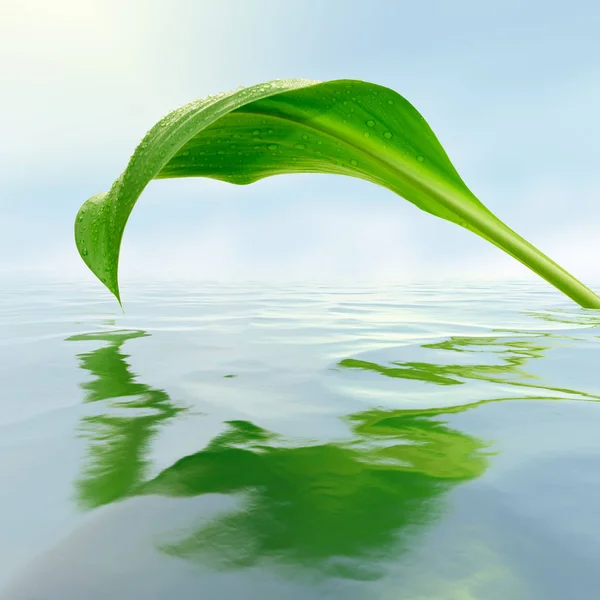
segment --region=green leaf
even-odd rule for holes
[[[361,178],[386,187],[427,212],[468,229],[504,250],[585,308],[600,308],[600,298],[572,276],[496,218],[468,189],[425,120],[409,102],[392,90],[375,84],[353,80],[322,82],[293,79],[279,80],[200,99],[169,113],[149,131],[134,152],[125,170],[108,191],[92,197],[83,204],[76,217],[75,238],[80,255],[91,270],[121,302],[118,281],[119,252],[125,226],[138,197],[151,180],[178,177],[208,177],[236,184],[248,184],[269,176],[287,173],[333,173]]]

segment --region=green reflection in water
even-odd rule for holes
[[[549,386],[536,383],[539,378],[526,372],[523,368],[529,360],[542,358],[551,345],[551,340],[556,338],[569,339],[564,336],[555,336],[546,332],[537,332],[531,335],[512,338],[499,336],[491,337],[475,337],[453,336],[441,342],[421,345],[425,349],[450,351],[456,353],[481,354],[485,357],[493,357],[501,360],[501,364],[442,364],[430,362],[391,362],[389,367],[372,362],[350,358],[340,361],[337,366],[343,369],[357,369],[376,372],[387,377],[418,380],[441,385],[457,385],[464,384],[466,380],[477,380],[529,389],[538,393],[556,392],[573,395],[591,400],[600,400],[600,396],[568,388]],[[554,399],[547,396],[528,396],[527,399]],[[496,398],[488,401],[506,400],[509,398]]]
[[[179,412],[163,390],[156,390],[136,381],[120,348],[126,340],[148,335],[138,332],[110,332],[72,336],[69,340],[100,340],[109,345],[79,356],[83,367],[96,377],[84,386],[88,401],[111,400],[110,408],[122,408],[122,413],[88,417],[83,421],[91,440],[86,471],[77,483],[81,503],[89,508],[132,495],[154,494],[175,497],[193,497],[208,494],[234,495],[243,505],[217,516],[160,546],[168,554],[200,562],[220,570],[235,569],[266,562],[310,569],[321,574],[360,579],[374,579],[383,574],[386,561],[394,561],[444,510],[446,493],[459,483],[479,477],[486,469],[489,453],[486,443],[448,426],[447,416],[486,403],[508,399],[496,397],[461,406],[400,410],[371,409],[345,417],[350,431],[346,439],[322,444],[298,444],[243,420],[227,421],[227,430],[214,438],[205,448],[174,463],[150,480],[144,478],[145,457],[150,439],[164,423]],[[573,390],[546,387],[525,371],[526,362],[541,358],[551,345],[550,333],[517,337],[454,337],[422,348],[468,354],[469,359],[481,351],[481,364],[442,364],[430,362],[398,362],[388,366],[351,358],[340,361],[339,369],[356,368],[395,378],[414,379],[441,385],[459,385],[471,379],[531,388],[526,395],[509,399],[553,399],[548,391],[568,392],[590,400],[598,397]],[[496,360],[500,364],[485,364],[487,358]]]
[[[85,471],[76,484],[78,499],[84,507],[91,508],[112,502],[130,494],[143,480],[147,461],[145,456],[151,440],[157,432],[159,427],[183,410],[174,405],[165,391],[152,388],[137,381],[126,360],[127,356],[120,350],[125,341],[148,336],[144,331],[107,331],[70,336],[66,341],[99,341],[107,344],[90,352],[78,354],[81,368],[91,373],[95,378],[80,385],[86,391],[85,402],[110,401],[104,414],[85,417],[81,426],[82,434],[90,440]]]
[[[219,493],[235,495],[244,507],[217,517],[178,539],[162,546],[164,552],[208,564],[218,569],[234,569],[256,564],[266,559],[276,563],[307,567],[325,574],[362,579],[380,577],[383,562],[407,547],[415,535],[444,511],[444,494],[459,482],[478,477],[487,467],[486,444],[449,427],[442,419],[446,410],[371,410],[346,417],[351,433],[345,440],[317,445],[299,445],[245,421],[229,421],[227,431],[217,436],[200,452],[184,457],[152,479],[144,481],[145,454],[156,429],[179,412],[165,392],[137,382],[121,349],[125,341],[147,335],[142,331],[110,332],[72,336],[69,341],[105,341],[108,345],[79,355],[82,367],[96,377],[83,385],[87,401],[111,400],[105,415],[85,417],[84,428],[91,441],[85,472],[76,484],[82,506],[93,507],[136,494],[156,494],[177,497]]]
[[[244,508],[221,516],[179,541],[163,546],[168,553],[209,563],[218,568],[227,569],[253,565],[264,559],[273,559],[280,563],[316,568],[330,575],[366,579],[378,577],[381,573],[378,563],[391,555],[397,556],[412,536],[441,513],[444,493],[459,482],[479,476],[486,468],[486,458],[483,443],[450,428],[432,414],[420,415],[413,411],[382,411],[353,415],[350,419],[353,425],[351,442],[292,447],[277,446],[279,438],[245,421],[229,421],[227,431],[214,439],[204,450],[180,460],[144,486],[142,492],[178,496],[194,496],[211,493],[248,492]]]
[[[581,309],[575,311],[566,309],[555,309],[543,311],[527,311],[526,314],[545,321],[556,323],[561,323],[571,325],[582,325],[587,328],[596,327],[600,327],[600,317],[597,310]]]

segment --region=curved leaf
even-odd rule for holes
[[[136,149],[124,171],[108,192],[94,196],[84,203],[76,217],[75,232],[76,244],[85,263],[120,301],[118,278],[119,251],[125,225],[139,196],[151,180],[176,177],[208,177],[236,184],[247,184],[272,175],[301,172],[342,174],[364,179],[388,188],[427,212],[466,228],[494,244],[524,264],[584,307],[600,308],[600,298],[499,220],[469,191],[424,119],[410,103],[394,91],[375,84],[353,80],[339,80],[326,82],[293,79],[279,80],[194,101],[168,114],[150,130]]]

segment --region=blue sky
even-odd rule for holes
[[[0,111],[4,144],[0,144],[0,271],[7,273],[60,274],[94,280],[75,252],[72,230],[75,213],[86,198],[110,187],[144,133],[165,113],[195,98],[277,78],[299,77],[318,80],[356,78],[389,86],[405,96],[425,116],[469,188],[507,224],[585,282],[600,282],[600,152],[596,142],[600,137],[600,5],[596,2],[478,1],[302,0],[168,0],[30,0],[22,3],[0,0]],[[538,278],[519,263],[478,237],[423,212],[387,190],[357,179],[320,175],[295,175],[268,179],[243,187],[202,179],[151,182],[129,220],[121,254],[121,279],[180,276],[201,279],[390,281],[468,278]]]

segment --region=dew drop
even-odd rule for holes
[[[302,150],[306,148],[307,147],[303,144],[295,144],[295,148],[300,149]]]
[[[416,157],[419,162],[424,162],[424,157],[421,155],[417,155],[417,157]]]
[[[269,134],[273,134],[274,132],[274,130],[273,129],[269,129],[268,132]]]
[[[391,132],[387,131],[383,133],[383,135],[386,139],[390,139],[394,136],[393,135]]]
[[[357,166],[358,164],[358,163],[355,159],[351,159],[350,162],[351,165],[353,166]]]
[[[83,248],[81,253],[83,257],[89,256],[88,255],[88,250],[85,248]]]
[[[306,134],[302,136],[302,139],[306,141],[307,140],[309,139],[308,134],[307,136]]]
[[[270,144],[269,146],[268,144],[268,149],[271,150],[275,150],[279,147],[278,146],[277,144]]]
[[[189,152],[191,151],[187,150],[183,152],[182,155],[183,156],[187,156],[191,153]]]
[[[260,130],[255,130],[251,133],[255,136],[261,135],[260,134]]]
[[[387,100],[387,104],[389,105],[393,105],[394,104],[393,100],[389,99],[391,100]]]
[[[373,127],[375,126],[375,122],[372,120],[367,120],[366,123],[367,126],[372,128]]]
[[[367,138],[371,135],[370,134],[368,131],[365,131],[363,134],[364,137]]]

